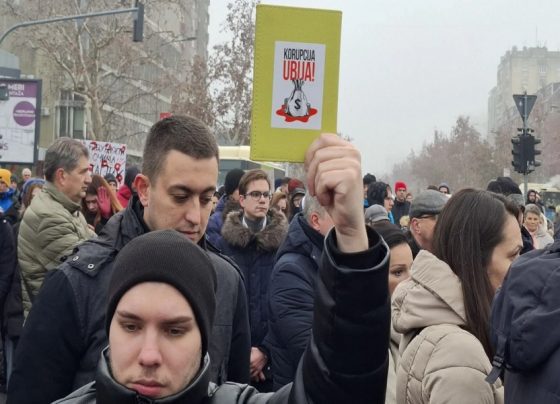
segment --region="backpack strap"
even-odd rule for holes
[[[502,316],[500,323],[500,328],[497,340],[497,349],[492,361],[492,369],[489,375],[485,379],[488,383],[493,384],[497,381],[498,378],[502,375],[504,368],[505,353],[507,342],[507,337],[501,332],[505,324],[505,317],[507,316]]]

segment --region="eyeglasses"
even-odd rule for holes
[[[257,191],[253,191],[244,195],[246,199],[247,198],[250,196],[254,201],[258,201],[263,197],[270,200],[272,197],[272,193],[268,191],[264,192]]]
[[[437,220],[438,216],[439,215],[423,215],[416,218],[419,219],[432,219]]]

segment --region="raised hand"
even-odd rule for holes
[[[345,253],[363,251],[368,248],[368,243],[363,210],[363,189],[361,173],[361,159],[360,152],[350,143],[332,134],[322,134],[317,140],[312,143],[306,153],[305,163],[309,192],[316,197],[321,205],[325,207],[334,222],[337,238],[338,247]]]
[[[111,207],[111,203],[110,198],[108,192],[104,187],[100,187],[97,191],[98,206],[102,217],[106,219],[110,217],[112,212]]]

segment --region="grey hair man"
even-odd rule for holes
[[[291,223],[286,237],[278,251],[271,278],[269,296],[269,331],[266,339],[272,355],[272,363],[273,381],[275,390],[293,381],[300,358],[306,348],[311,332],[315,292],[316,279],[324,246],[324,238],[332,227],[333,222],[329,214],[316,198],[307,193],[304,198],[303,211],[295,215]]]
[[[21,270],[22,286],[22,295],[25,317],[27,315],[48,271],[55,269],[60,263],[62,258],[68,256],[77,244],[94,236],[94,232],[88,228],[87,222],[81,212],[81,202],[91,181],[87,148],[79,141],[68,138],[58,138],[48,149],[45,156],[44,166],[46,182],[42,192],[36,197],[25,211],[19,230],[18,243],[18,258]]]

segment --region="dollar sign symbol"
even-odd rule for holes
[[[301,107],[301,101],[302,100],[298,99],[295,102],[296,106],[296,110],[297,109],[299,110]]]

